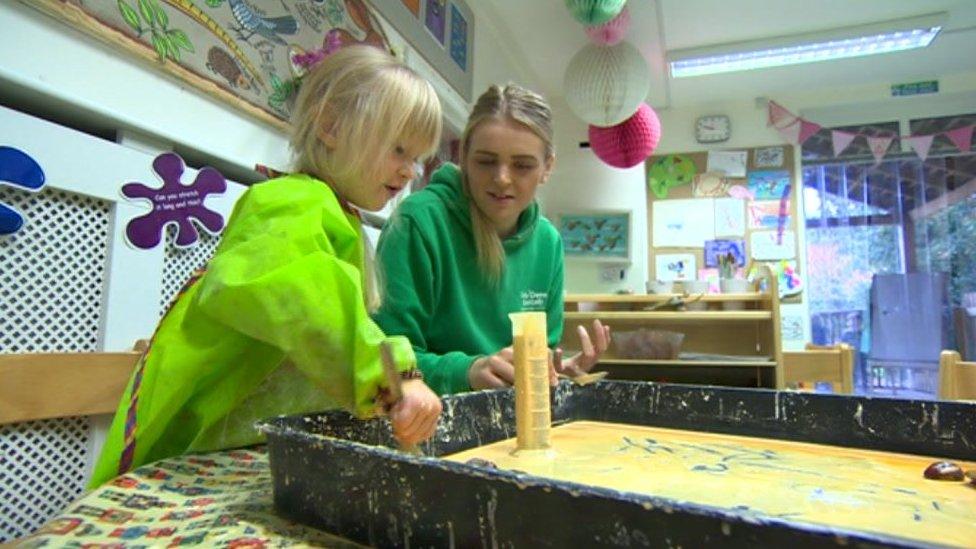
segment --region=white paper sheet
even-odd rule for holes
[[[716,237],[729,237],[744,236],[746,228],[745,201],[741,199],[733,198],[717,198],[714,203],[715,219],[715,225],[714,230]]]
[[[784,230],[780,242],[776,231],[753,231],[750,235],[750,255],[757,260],[767,260],[790,259],[795,258],[796,254],[795,237],[795,232],[788,230]]]
[[[655,254],[655,275],[657,280],[663,281],[686,280],[694,280],[696,277],[696,257],[692,254]]]
[[[724,172],[727,177],[746,177],[747,171],[747,167],[748,151],[709,151],[707,157],[707,172]]]
[[[715,238],[714,224],[715,220],[714,199],[706,198],[692,199],[658,200],[653,202],[652,213],[652,238],[654,247],[703,247],[706,240],[711,240]]]

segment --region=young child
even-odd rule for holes
[[[296,104],[291,145],[296,156],[295,173],[252,186],[238,202],[208,268],[189,282],[161,321],[142,361],[137,366],[120,403],[91,482],[92,488],[137,466],[174,455],[242,446],[261,441],[252,424],[261,418],[342,407],[365,419],[390,404],[379,353],[382,341],[391,343],[403,381],[403,398],[389,411],[395,436],[406,445],[431,437],[442,407],[436,395],[421,381],[408,339],[386,336],[368,317],[366,294],[373,291],[357,208],[379,210],[414,177],[414,162],[437,147],[441,126],[441,106],[431,85],[387,54],[370,46],[351,46],[326,57],[305,76]]]

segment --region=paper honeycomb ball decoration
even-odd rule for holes
[[[609,127],[601,127],[590,125],[589,130],[589,139],[592,150],[602,161],[611,166],[619,168],[630,168],[641,163],[651,155],[659,142],[661,135],[661,127],[659,119],[654,110],[647,103],[642,103],[635,114],[625,121],[617,125]]]
[[[565,0],[565,4],[574,18],[579,22],[586,26],[599,25],[609,21],[618,15],[626,4],[626,0]]]
[[[628,8],[626,6],[616,17],[605,23],[598,25],[585,27],[585,32],[592,42],[598,45],[607,46],[612,46],[621,42],[629,29],[630,23],[630,13]]]
[[[650,86],[650,73],[644,57],[630,43],[622,42],[614,46],[606,47],[589,44],[573,56],[567,68],[564,79],[564,90],[567,103],[574,114],[589,124],[604,127],[616,125],[631,117],[646,97]]]

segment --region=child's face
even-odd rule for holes
[[[476,206],[492,223],[502,237],[511,235],[516,229],[519,216],[533,201],[537,187],[545,182],[552,168],[553,158],[545,158],[545,142],[524,125],[506,118],[488,120],[480,124],[471,135],[464,163],[469,189]]]
[[[411,144],[395,144],[394,148],[378,159],[371,174],[367,174],[363,181],[352,182],[342,194],[345,199],[360,208],[371,211],[379,211],[417,176],[416,169],[420,148]]]

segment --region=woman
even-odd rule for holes
[[[414,348],[420,368],[429,386],[440,394],[513,385],[510,312],[543,311],[547,313],[549,347],[555,348],[561,339],[563,326],[563,254],[560,236],[550,222],[541,216],[535,197],[537,188],[548,180],[555,162],[550,108],[541,96],[511,83],[507,87],[492,86],[479,97],[462,136],[460,153],[461,167],[447,164],[434,173],[428,186],[404,200],[381,234],[376,255],[383,302],[374,319],[386,333],[407,336]],[[593,340],[582,326],[578,331],[583,352],[564,361],[557,349],[555,364],[558,372],[576,376],[589,370],[610,342],[609,328],[595,320]]]

